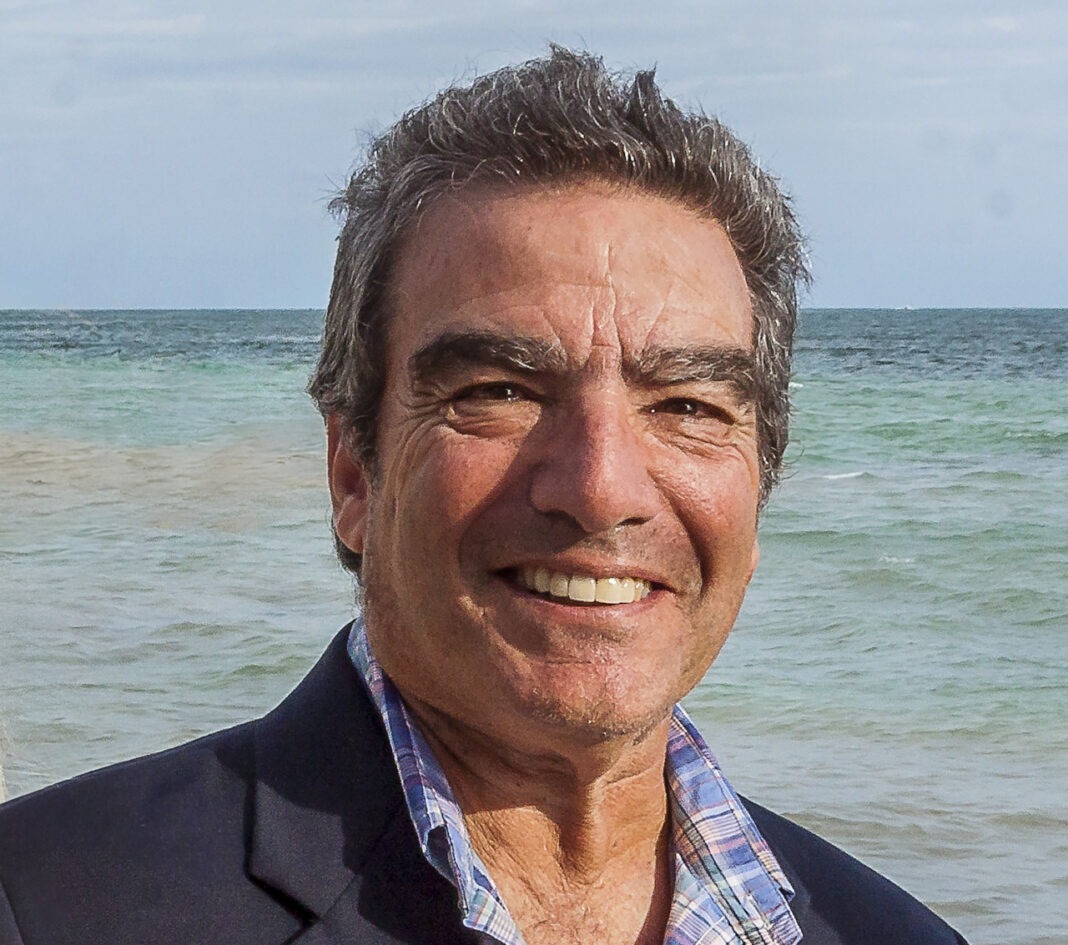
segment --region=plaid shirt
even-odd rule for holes
[[[674,890],[664,945],[795,945],[802,936],[786,901],[794,892],[763,838],[720,771],[717,762],[681,706],[676,706],[671,723],[665,771],[673,820]],[[427,861],[458,890],[458,910],[464,925],[482,934],[487,944],[522,945],[524,941],[483,862],[470,843],[463,816],[438,761],[395,688],[371,654],[362,621],[356,621],[349,636],[348,650],[385,724],[414,828]]]

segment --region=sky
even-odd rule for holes
[[[371,136],[445,85],[545,52],[549,41],[589,49],[624,71],[655,65],[664,90],[687,106],[698,106],[728,123],[793,195],[808,238],[815,279],[806,307],[1068,307],[1068,4],[1060,0],[702,0],[593,0],[410,0],[403,2],[264,0],[0,0],[0,308],[322,308],[327,301],[337,225],[325,208]]]

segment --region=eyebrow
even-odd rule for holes
[[[754,399],[757,387],[757,366],[754,352],[736,345],[697,345],[649,349],[636,358],[626,360],[623,367],[624,375],[630,384],[649,388],[670,386],[696,382],[729,384],[742,399]]]
[[[559,374],[568,371],[568,358],[559,344],[525,336],[500,334],[489,331],[454,331],[443,333],[426,344],[409,358],[408,367],[414,381],[418,383],[464,367],[493,367],[521,374]],[[696,345],[651,348],[635,358],[625,358],[622,372],[628,383],[645,388],[664,387],[696,382],[729,384],[744,399],[754,398],[756,388],[756,364],[753,352],[736,345]]]
[[[493,367],[523,374],[563,372],[566,368],[566,356],[560,347],[552,343],[523,336],[508,336],[486,331],[444,332],[409,357],[408,368],[414,380],[420,382],[462,367],[478,366]]]

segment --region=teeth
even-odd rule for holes
[[[560,597],[569,597],[569,579],[567,575],[559,573],[553,573],[550,577],[550,583],[549,592],[551,596]]]
[[[595,582],[595,598],[597,603],[612,604],[617,604],[623,602],[621,579],[615,578],[606,578]]]
[[[591,603],[596,601],[597,591],[597,580],[591,577],[577,576],[572,576],[568,584],[567,597],[572,600],[585,603]]]
[[[520,572],[520,578],[526,588],[535,592],[582,603],[625,604],[644,599],[651,591],[650,583],[643,579],[626,576],[620,577],[598,578],[588,575],[556,572],[544,567],[523,567]]]

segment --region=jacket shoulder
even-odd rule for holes
[[[36,837],[79,834],[78,824],[84,825],[87,840],[100,839],[100,830],[86,818],[86,811],[114,826],[121,826],[123,821],[137,821],[137,812],[129,806],[134,799],[156,799],[201,782],[206,789],[218,786],[224,772],[240,776],[251,766],[251,728],[256,723],[245,723],[226,730],[213,733],[169,749],[106,766],[12,799],[0,805],[0,841],[7,847],[25,831],[32,831]],[[65,821],[67,814],[75,814],[76,824]]]
[[[248,723],[169,750],[111,766],[15,799],[0,806],[0,890],[7,896],[24,945],[82,943],[210,941],[198,917],[220,914],[205,901],[225,894],[222,912],[244,909],[243,899],[264,899],[245,877],[246,816],[253,759],[252,735],[254,723]],[[167,929],[161,928],[161,916],[167,916]]]
[[[743,797],[743,802],[786,874],[796,894],[790,906],[804,934],[803,945],[898,945],[907,941],[911,945],[964,945],[965,940],[930,909],[899,887],[839,848],[799,825]]]

